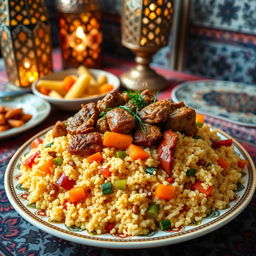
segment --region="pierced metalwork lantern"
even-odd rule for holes
[[[18,86],[23,87],[30,86],[32,82],[52,71],[52,60],[51,58],[52,48],[50,32],[50,28],[46,12],[46,9],[42,0],[0,0],[0,32],[1,36],[0,41],[2,52],[4,58],[6,69],[10,82]]]
[[[135,58],[137,65],[129,71],[123,74],[121,78],[123,85],[132,90],[142,90],[146,89],[155,90],[159,90],[164,89],[168,82],[161,76],[156,73],[149,65],[151,60],[151,56],[159,50],[163,46],[167,45],[173,16],[173,1],[169,0],[123,0],[122,5],[122,44],[131,50],[136,54],[136,58]]]
[[[100,67],[102,64],[102,42],[103,38],[101,26],[101,14],[99,1],[93,0],[57,0],[59,35],[60,45],[62,53],[63,64],[64,68],[73,67],[77,67],[81,65],[88,67]]]

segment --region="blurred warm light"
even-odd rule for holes
[[[24,67],[27,69],[31,68],[29,67],[31,66],[29,61],[25,61],[24,63]]]
[[[76,32],[76,36],[81,39],[83,39],[85,36],[83,29],[80,25],[78,28],[77,26]]]
[[[156,4],[152,3],[149,5],[149,9],[152,11],[154,11],[156,8],[157,7]]]

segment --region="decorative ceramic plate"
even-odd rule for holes
[[[232,82],[220,81],[197,81],[193,82],[189,82],[181,84],[174,89],[172,93],[172,98],[175,102],[182,101],[187,105],[193,108],[198,112],[232,122],[242,125],[256,127],[256,86],[245,84]]]
[[[24,112],[32,115],[32,118],[22,126],[17,128],[12,128],[6,131],[0,133],[0,139],[4,139],[25,131],[32,128],[40,123],[47,117],[50,112],[51,107],[49,103],[37,96],[31,94],[27,94],[22,96],[1,98],[0,101],[0,105],[2,106],[6,106],[14,108],[23,108]]]
[[[213,212],[199,223],[179,228],[166,231],[156,231],[152,232],[146,236],[137,236],[131,237],[123,236],[118,234],[114,235],[107,234],[99,235],[94,235],[75,227],[71,228],[67,228],[64,224],[49,222],[47,217],[45,211],[36,209],[34,205],[29,205],[27,198],[29,193],[20,187],[18,180],[20,176],[19,171],[19,167],[21,163],[21,158],[30,151],[30,143],[37,137],[42,137],[53,127],[50,127],[36,135],[24,144],[16,153],[11,160],[7,168],[5,176],[5,189],[10,202],[20,215],[33,225],[51,234],[61,238],[75,242],[92,246],[129,249],[155,247],[178,243],[198,237],[208,233],[226,224],[238,215],[247,205],[250,201],[253,195],[256,183],[255,167],[249,155],[241,145],[237,141],[233,139],[234,143],[235,151],[242,158],[247,160],[248,164],[244,172],[244,183],[239,185],[236,194],[236,199],[230,203],[230,207],[226,209]],[[222,139],[232,138],[223,132],[218,130],[218,133]]]

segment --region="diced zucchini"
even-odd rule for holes
[[[170,220],[165,219],[165,220],[160,221],[160,229],[163,230],[167,230],[171,228],[171,224]]]
[[[156,168],[151,167],[147,167],[145,171],[147,173],[151,175],[154,175],[156,172]]]
[[[157,218],[157,217],[159,213],[159,209],[160,211],[159,205],[155,204],[156,203],[151,203],[149,206],[148,210],[147,211],[147,215],[152,218]]]
[[[111,194],[113,192],[112,187],[112,183],[110,182],[106,183],[105,183],[101,185],[101,190],[103,195]]]

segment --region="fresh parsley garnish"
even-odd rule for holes
[[[113,109],[114,108],[108,108],[104,111],[100,112],[99,116],[102,118],[106,118],[106,116],[107,112]]]
[[[125,92],[128,96],[131,101],[132,101],[136,108],[136,109],[140,109],[145,107],[146,105],[147,107],[147,103],[144,100],[142,96],[140,91],[125,91]]]

